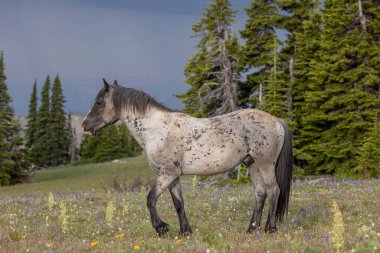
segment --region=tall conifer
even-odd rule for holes
[[[378,41],[362,27],[359,16],[358,1],[336,0],[326,0],[323,12],[323,29],[319,41],[320,48],[311,62],[312,71],[308,73],[309,89],[305,94],[305,101],[304,106],[309,114],[303,116],[303,124],[308,127],[303,128],[303,135],[310,137],[303,150],[311,156],[310,165],[317,168],[319,172],[338,172],[349,173],[359,164],[359,149],[365,144],[366,136],[375,122],[379,112],[379,100],[378,95],[380,79],[379,64],[380,53]],[[368,9],[363,8],[364,16]]]
[[[264,105],[264,89],[268,91],[269,85],[268,81],[273,80],[274,63],[273,58],[276,54],[277,46],[280,43],[277,37],[275,29],[278,16],[277,8],[273,0],[253,0],[248,8],[245,9],[248,18],[243,29],[240,33],[241,37],[246,41],[242,49],[242,59],[240,63],[244,65],[244,69],[247,74],[246,81],[239,84],[239,98],[240,104],[244,107],[250,107],[252,106],[259,109],[263,109]]]
[[[6,78],[4,64],[4,58],[3,51],[1,51],[0,56],[0,185],[6,185],[10,184],[11,176],[12,171],[14,167],[14,162],[12,159],[11,150],[12,128],[12,121],[14,116],[13,109],[10,104],[11,102],[11,97],[9,96],[7,86],[5,82]]]
[[[32,148],[34,144],[36,139],[37,125],[37,81],[35,81],[33,85],[32,93],[31,93],[29,105],[29,111],[27,117],[27,122],[25,135],[26,141],[26,145],[28,148]]]
[[[50,78],[48,75],[43,86],[41,93],[41,99],[39,109],[37,115],[37,124],[36,138],[34,146],[32,150],[32,159],[35,164],[39,166],[43,166],[45,167],[50,165],[51,151],[51,133],[50,108]]]
[[[66,115],[64,108],[65,99],[62,90],[62,88],[59,76],[57,75],[54,80],[52,88],[51,104],[50,115],[50,129],[51,133],[50,142],[50,146],[51,151],[50,156],[50,165],[55,166],[63,164],[69,162],[69,132]]]

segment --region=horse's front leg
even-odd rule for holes
[[[187,219],[184,207],[184,200],[183,200],[180,182],[180,180],[178,176],[169,186],[169,190],[171,194],[175,208],[178,215],[179,220],[180,224],[180,234],[184,236],[192,234],[192,231]]]
[[[166,236],[169,230],[169,225],[161,220],[157,212],[156,205],[157,200],[160,195],[164,192],[177,176],[169,176],[164,174],[158,176],[156,184],[153,186],[149,193],[147,197],[147,205],[151,216],[151,220],[152,224],[156,231],[159,236]]]

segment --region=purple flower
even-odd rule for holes
[[[328,242],[330,239],[330,233],[328,232],[327,231],[324,235],[325,240]]]
[[[297,217],[293,217],[292,220],[293,223],[298,226],[300,223],[298,218]]]
[[[306,237],[309,241],[313,239],[312,233],[311,232],[307,232],[306,235]]]
[[[301,210],[301,215],[302,219],[305,219],[306,217],[306,211],[304,207],[301,207],[300,212]]]
[[[261,235],[259,231],[256,231],[256,239],[260,239],[261,237]]]
[[[100,210],[98,213],[98,224],[101,230],[103,229],[103,222],[101,212]]]

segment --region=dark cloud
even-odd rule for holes
[[[66,109],[73,111],[87,111],[104,76],[109,80],[118,79],[119,83],[147,91],[168,106],[180,109],[183,105],[172,95],[185,91],[187,87],[183,80],[183,69],[187,60],[195,51],[196,40],[189,37],[192,35],[191,26],[199,20],[200,14],[208,1],[168,0],[140,0],[136,1],[114,0],[109,1],[99,0],[64,1],[40,0],[29,1],[25,0],[3,0],[0,9],[0,49],[4,50],[6,68],[7,82],[17,114],[25,114],[28,109],[28,102],[33,83],[36,78],[40,89],[47,74],[54,76],[59,72],[67,102]],[[236,9],[248,6],[249,0],[236,1]],[[234,27],[243,26],[243,18],[239,18],[239,22]]]

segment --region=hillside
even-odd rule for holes
[[[170,224],[169,238],[158,238],[151,225],[146,203],[147,187],[131,189],[137,183],[136,178],[141,177],[141,181],[147,182],[154,174],[149,168],[144,156],[113,162],[66,167],[36,172],[36,183],[0,188],[0,252],[129,252],[133,251],[152,252],[335,252],[377,252],[380,248],[380,179],[364,180],[338,180],[333,178],[310,181],[294,181],[287,220],[284,224],[279,225],[277,233],[267,234],[261,228],[248,236],[245,232],[252,214],[254,201],[254,192],[251,184],[218,186],[192,181],[188,178],[181,178],[187,216],[193,230],[193,236],[183,238],[178,236],[178,219],[170,196],[166,191],[158,201],[158,211],[162,219]],[[127,191],[121,191],[111,186],[115,177],[119,183],[125,183]],[[262,223],[265,223],[268,208],[264,208]]]

